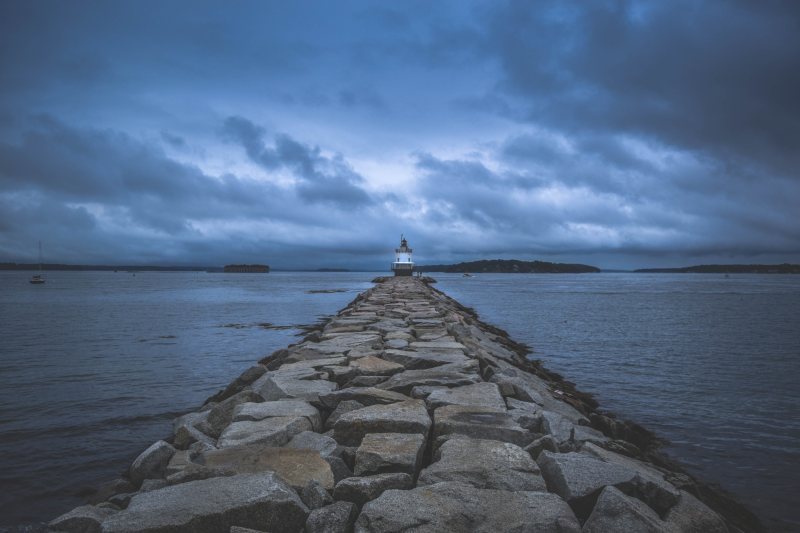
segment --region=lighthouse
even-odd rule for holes
[[[407,240],[401,235],[400,247],[395,249],[395,260],[392,264],[392,269],[394,272],[395,276],[411,276],[413,271],[412,249],[408,247]]]

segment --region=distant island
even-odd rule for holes
[[[595,273],[600,272],[599,268],[590,265],[557,263],[537,261],[505,260],[496,259],[465,262],[451,265],[430,265],[416,266],[414,270],[424,272],[469,273]]]
[[[747,273],[772,274],[800,274],[800,265],[796,265],[785,263],[784,264],[774,265],[748,264],[714,265],[701,265],[677,268],[658,268],[640,269],[633,271],[637,273],[734,273],[738,274]]]
[[[223,272],[226,273],[267,273],[270,271],[270,267],[268,265],[258,264],[232,264],[230,265],[225,265]]]

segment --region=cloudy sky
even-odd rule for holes
[[[8,1],[0,3],[0,261],[34,261],[40,239],[48,262],[218,265],[230,262],[265,262],[277,268],[386,268],[401,232],[407,235],[420,263],[502,257],[582,262],[613,269],[720,262],[800,262],[800,3],[788,1],[585,1],[217,2]]]

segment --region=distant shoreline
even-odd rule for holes
[[[800,274],[800,265],[787,263],[775,265],[747,264],[717,265],[704,265],[670,268],[650,268],[630,270],[618,269],[604,269],[591,266],[542,262],[508,261],[509,264],[529,264],[552,265],[552,268],[526,269],[516,270],[490,267],[495,265],[483,265],[494,261],[475,261],[450,265],[421,265],[415,268],[415,272],[446,273],[472,273],[477,274],[500,273],[623,273],[645,274],[660,273],[733,274]],[[223,273],[224,266],[167,266],[145,265],[92,265],[42,264],[42,271],[101,271],[142,272],[196,272]],[[270,272],[353,273],[358,272],[373,273],[385,271],[373,269],[318,268],[312,269],[270,268]],[[39,269],[38,263],[0,263],[0,271],[35,271]]]
[[[800,265],[796,265],[786,263],[777,265],[743,264],[721,265],[704,265],[676,268],[661,268],[639,269],[632,271],[635,273],[696,273],[735,274],[753,273],[762,274],[800,274]]]
[[[57,264],[42,264],[42,271],[80,271],[145,272],[197,272],[224,273],[224,267],[220,266],[166,266],[144,265],[79,265]],[[378,270],[355,270],[330,268],[308,269],[275,269],[267,267],[270,272],[382,272]],[[39,264],[0,263],[0,271],[30,271],[39,269]]]
[[[464,262],[456,264],[425,265],[415,266],[414,270],[420,272],[470,273],[600,273],[600,269],[591,265],[558,263],[539,261],[505,260],[495,259]]]

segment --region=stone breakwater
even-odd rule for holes
[[[653,451],[655,439],[642,428],[601,413],[592,399],[525,358],[526,348],[510,340],[504,332],[480,322],[475,314],[421,280],[412,278],[384,278],[302,341],[261,360],[197,410],[175,419],[172,437],[154,443],[136,458],[125,477],[108,484],[95,495],[93,503],[74,509],[48,524],[53,531],[122,533],[229,532],[333,532],[444,531],[587,532],[636,531],[661,532],[716,532],[756,530],[746,512],[692,479]],[[722,511],[724,518],[702,500]]]

